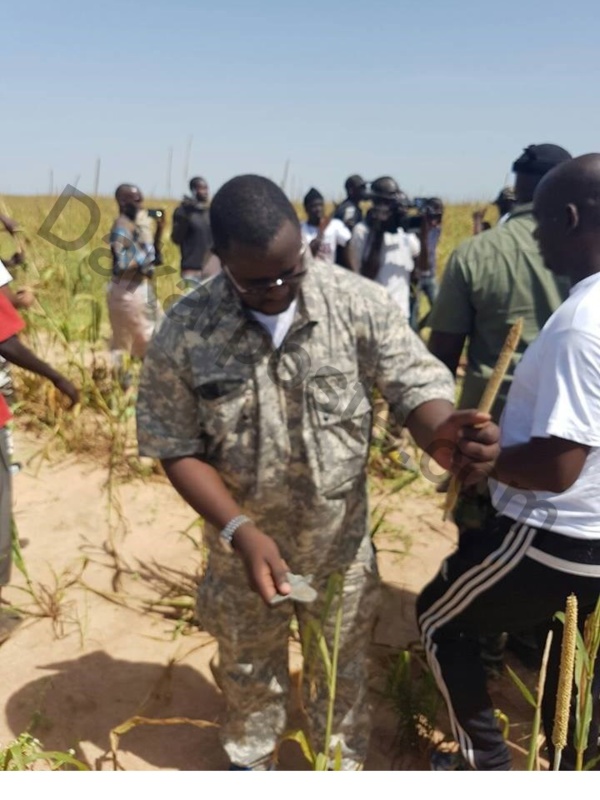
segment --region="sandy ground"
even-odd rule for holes
[[[0,743],[6,743],[25,730],[31,730],[49,750],[75,749],[77,756],[94,770],[114,770],[110,749],[109,731],[136,714],[152,719],[181,718],[212,723],[206,728],[187,723],[164,726],[138,726],[122,736],[118,755],[120,767],[127,770],[223,770],[229,765],[218,741],[218,725],[224,705],[209,668],[216,647],[210,636],[194,627],[147,609],[148,602],[159,597],[173,583],[191,589],[202,568],[202,548],[194,514],[165,482],[158,480],[120,485],[119,494],[125,528],[113,512],[113,544],[119,555],[119,572],[110,553],[106,472],[93,465],[69,457],[49,463],[35,460],[14,479],[14,510],[20,538],[27,540],[23,553],[38,601],[33,601],[18,570],[13,570],[13,583],[2,596],[31,613],[0,649]],[[440,498],[421,479],[394,496],[376,497],[388,513],[376,540],[382,583],[382,604],[372,640],[374,726],[366,770],[416,770],[428,768],[425,748],[408,751],[397,738],[397,717],[381,691],[393,654],[417,639],[414,617],[414,595],[434,574],[441,559],[454,548],[455,526],[441,521]],[[531,713],[507,677],[492,686],[494,699],[510,721],[510,737],[518,768],[524,762],[519,748],[526,747]],[[309,769],[296,744],[288,743],[281,748],[281,770]],[[17,431],[17,458],[25,462],[44,444]],[[292,669],[297,669],[299,661],[297,644],[291,643]],[[450,733],[443,711],[438,721],[440,735]],[[520,673],[532,687],[536,678],[518,665]]]

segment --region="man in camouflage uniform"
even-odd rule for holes
[[[209,562],[198,594],[201,624],[216,637],[220,648],[214,674],[228,705],[221,739],[235,769],[266,769],[286,724],[289,622],[295,612],[303,635],[309,619],[323,615],[328,580],[334,572],[343,575],[343,615],[332,744],[341,748],[343,769],[360,768],[366,756],[369,732],[366,657],[377,599],[377,571],[369,530],[366,473],[372,418],[372,388],[376,385],[421,446],[430,450],[442,466],[449,467],[456,443],[463,459],[480,461],[474,472],[485,471],[495,451],[496,430],[478,412],[453,412],[454,384],[446,368],[429,354],[382,287],[342,269],[314,261],[302,243],[299,221],[292,206],[276,184],[253,174],[232,179],[216,195],[210,210],[215,249],[224,271],[173,305],[151,343],[143,367],[137,411],[140,453],[159,458],[175,488],[205,520]],[[315,680],[304,693],[315,749],[323,748],[328,696],[322,668],[316,655]],[[309,606],[287,600],[274,607],[269,604],[276,594],[290,594],[287,573],[310,575],[319,598]],[[323,628],[330,648],[333,640],[333,620],[328,618]],[[219,541],[230,531],[231,552]]]

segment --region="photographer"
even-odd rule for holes
[[[369,197],[373,204],[364,221],[357,224],[354,228],[350,245],[350,257],[352,269],[384,286],[393,300],[400,306],[405,317],[409,320],[410,276],[414,268],[414,261],[421,251],[421,243],[416,233],[408,233],[403,226],[407,221],[406,206],[406,197],[400,190],[395,180],[386,176],[379,178],[372,183]]]
[[[191,196],[185,196],[182,202],[176,209],[173,216],[173,226],[171,236],[172,241],[179,246],[181,253],[181,274],[183,279],[196,283],[203,278],[216,274],[220,271],[220,261],[211,253],[212,243],[212,236],[209,217],[209,188],[207,182],[201,177],[191,178],[189,185]]]
[[[165,223],[165,213],[160,210],[147,210],[143,208],[144,199],[139,187],[129,184],[121,184],[115,194],[120,213],[113,225],[110,235],[110,246],[112,254],[112,278],[107,291],[107,303],[112,330],[111,351],[113,355],[113,366],[120,370],[124,351],[134,357],[143,358],[149,341],[161,312],[150,282],[156,266],[162,264],[160,249],[161,238]],[[151,227],[154,218],[156,225],[154,234]]]
[[[423,246],[413,275],[413,292],[411,296],[411,313],[410,320],[411,326],[417,333],[424,323],[419,323],[419,314],[420,298],[422,294],[426,295],[431,310],[437,295],[437,248],[441,235],[443,214],[444,208],[441,199],[436,197],[415,199],[414,203],[422,215],[421,234]]]

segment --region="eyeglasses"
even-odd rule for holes
[[[284,272],[276,279],[249,279],[249,285],[241,285],[233,276],[230,269],[224,263],[221,267],[237,291],[242,295],[264,295],[273,289],[285,286],[298,286],[307,273],[306,269],[298,269],[297,265],[291,269]],[[299,263],[303,264],[303,259],[306,252],[306,243],[301,248],[299,255]]]

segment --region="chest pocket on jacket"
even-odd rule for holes
[[[349,491],[358,478],[364,474],[368,455],[372,417],[370,401],[362,384],[358,381],[355,373],[345,373],[329,367],[326,372],[321,369],[310,381],[307,388],[307,407],[310,423],[310,440],[307,445],[319,490],[326,497],[342,496]]]
[[[252,382],[224,378],[203,383],[196,387],[203,434],[207,444],[206,456],[208,461],[219,471],[228,485],[234,484],[240,486],[247,484],[254,473],[256,423],[256,403]]]

